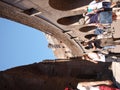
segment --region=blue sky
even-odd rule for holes
[[[45,59],[55,59],[54,55],[53,54],[52,50],[47,47],[48,43],[46,38],[44,34],[45,33],[40,32],[40,31],[30,27],[26,26],[22,24],[17,23],[6,19],[0,18],[0,71],[8,69],[14,67],[22,65],[33,64],[31,63],[39,62]]]

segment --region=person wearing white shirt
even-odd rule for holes
[[[100,52],[96,51],[92,52],[90,52],[85,54],[82,56],[82,60],[86,60],[92,62],[96,64],[99,62],[120,62],[120,58],[119,58],[114,54],[108,54],[106,55]]]
[[[99,81],[85,82],[79,82],[77,86],[77,89],[80,90],[120,90],[120,89],[107,86],[104,85],[112,85],[112,81],[108,80],[103,80],[105,81]]]

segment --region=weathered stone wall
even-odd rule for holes
[[[63,89],[67,86],[71,86],[68,84],[72,84],[75,88],[77,84],[77,83],[81,81],[88,80],[96,80],[111,79],[111,71],[110,71],[107,69],[110,64],[111,63],[104,63],[94,64],[90,62],[77,60],[74,59],[73,61],[65,62],[44,62],[36,63],[29,65],[14,68],[4,71],[3,70],[0,74],[0,90],[65,90]]]

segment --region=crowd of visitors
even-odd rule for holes
[[[107,54],[102,52],[102,50],[106,50],[107,52],[107,49],[113,48],[117,45],[120,45],[120,40],[119,42],[120,38],[118,37],[119,38],[114,38],[114,37],[113,33],[114,34],[111,30],[111,25],[114,19],[113,18],[113,9],[115,13],[115,9],[116,11],[115,15],[116,14],[117,14],[116,16],[120,15],[116,13],[119,13],[120,8],[116,7],[119,2],[113,2],[110,0],[94,0],[88,5],[87,12],[85,15],[85,24],[93,24],[93,23],[98,26],[97,27],[94,32],[95,35],[88,40],[86,41],[82,41],[81,43],[85,49],[90,50],[88,49],[92,49],[92,51],[84,54],[82,57],[83,60],[88,60],[94,63],[97,63],[98,61],[105,62],[114,62],[112,61],[118,62],[120,61],[118,57],[119,56],[115,56],[117,55],[115,54],[111,56],[109,55],[109,51]],[[103,36],[107,33],[112,33],[110,37],[105,37]]]
[[[118,52],[117,54],[110,51],[106,52],[108,53],[103,53],[102,50],[106,50],[112,48],[113,48],[117,45],[120,45],[120,38],[114,38],[113,32],[109,30],[112,30],[111,27],[112,22],[115,20],[120,19],[120,8],[118,7],[116,7],[119,2],[112,2],[112,0],[93,0],[88,6],[87,11],[88,12],[84,14],[84,23],[79,23],[82,24],[89,24],[97,26],[97,27],[94,32],[95,35],[88,40],[86,41],[82,41],[81,43],[86,50],[92,49],[92,51],[88,52],[87,52],[82,56],[82,60],[87,60],[96,64],[98,64],[98,62],[120,62],[120,55]],[[102,81],[82,82],[78,83],[78,84],[76,89],[67,89],[70,90],[120,90],[120,89],[113,87],[111,87],[112,83],[113,82],[109,80],[106,80]],[[110,37],[104,37],[104,33],[105,34],[109,32],[112,33]],[[103,35],[102,36],[102,37],[99,36]]]

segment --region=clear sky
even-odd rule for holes
[[[39,62],[45,59],[55,59],[55,58],[51,49],[48,48],[48,43],[46,38],[44,34],[45,33],[40,32],[40,31],[30,27],[26,26],[22,24],[17,23],[6,19],[0,18],[0,71],[8,69],[14,67],[22,65],[33,64],[31,63]]]

